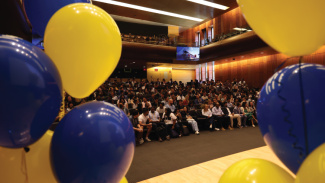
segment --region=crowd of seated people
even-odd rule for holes
[[[149,44],[162,45],[166,45],[168,46],[172,44],[169,40],[169,39],[166,35],[152,36],[135,35],[131,34],[125,34],[121,33],[122,42],[123,41],[131,42],[144,43]]]
[[[83,99],[76,99],[66,94],[65,100],[66,112],[72,110],[74,106],[93,100],[104,101],[114,104],[120,108],[129,118],[135,131],[137,144],[143,144],[145,141],[150,142],[152,138],[160,141],[169,140],[172,138],[178,138],[191,133],[199,135],[201,130],[208,129],[212,131],[223,131],[227,129],[232,130],[235,128],[241,128],[249,126],[255,127],[257,123],[255,106],[258,95],[258,90],[248,87],[244,80],[223,81],[193,81],[186,83],[172,81],[158,80],[149,82],[148,80],[137,81],[134,79],[130,79],[126,82],[111,82],[107,81],[88,97]]]

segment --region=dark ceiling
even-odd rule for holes
[[[193,27],[213,18],[237,7],[238,7],[236,0],[209,0],[212,2],[220,4],[230,8],[226,10],[221,10],[202,5],[188,1],[184,0],[122,0],[117,0],[122,2],[151,8],[170,12],[189,16],[203,19],[205,21],[199,22],[194,21],[163,15],[137,10],[109,4],[98,2],[93,0],[93,4],[98,6],[105,10],[110,14],[116,15],[124,17],[132,18],[155,22],[172,25],[184,27]]]

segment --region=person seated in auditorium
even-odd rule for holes
[[[238,114],[236,114],[230,111],[230,109],[228,108],[226,103],[224,103],[224,105],[225,111],[223,111],[225,115],[229,117],[230,119],[230,127],[233,128],[233,120],[234,118],[237,119],[238,124],[242,125],[241,124],[241,116]]]
[[[196,97],[195,101],[194,99],[194,104],[197,105],[202,105],[204,101],[203,101],[202,97],[201,99],[199,94],[197,94]]]
[[[182,110],[184,108],[183,101],[179,100],[181,101],[178,101],[177,109]]]
[[[242,108],[241,109],[241,105],[239,101],[234,108],[233,113],[236,114],[240,115],[243,120],[243,126],[246,126],[247,117],[244,112]],[[241,128],[242,128],[241,123],[238,122],[238,126],[236,127]]]
[[[170,97],[166,95],[164,99],[165,100],[161,102],[165,104],[163,105],[167,105],[169,102]]]
[[[213,104],[215,104],[215,105],[212,109],[212,114],[215,120],[217,120],[217,122],[219,122],[222,131],[226,131],[225,130],[223,126],[223,124],[227,122],[227,119],[221,108],[220,104],[218,102]],[[229,125],[227,125],[230,130],[232,130],[231,126],[230,128],[230,123],[227,124]]]
[[[151,104],[153,106],[159,106],[160,103],[158,98],[156,96],[154,100]]]
[[[183,104],[184,106],[188,106],[190,101],[189,100],[189,95],[186,95],[184,101],[183,99]]]
[[[242,104],[240,105],[244,107],[243,103],[245,102],[246,103],[247,102],[245,97],[242,97],[242,99],[240,103]]]
[[[160,116],[158,112],[156,111],[156,107],[154,106],[152,106],[150,110],[148,116],[149,114],[150,123],[152,123],[152,131],[153,129],[158,137],[158,139],[161,143],[163,140],[161,139],[166,137],[160,137],[159,133],[157,131],[157,127],[160,126],[165,126],[165,123],[163,122],[161,122]],[[170,138],[167,135],[166,139]]]
[[[197,123],[188,112],[186,105],[181,112],[180,112],[182,116],[183,119],[184,117],[191,126],[196,135],[199,135],[199,129]]]
[[[131,118],[129,118],[133,126],[134,131],[136,136],[136,143],[138,144],[142,144],[144,143],[143,136],[143,126],[141,126],[138,119],[139,115],[139,114],[138,110],[134,110],[132,114],[133,115],[129,117]]]
[[[254,122],[254,120],[257,124],[258,122],[254,115],[255,109],[249,106],[248,103],[247,101],[247,103],[243,103],[244,107],[244,111],[247,116],[247,120],[250,121],[251,121],[252,127],[255,127]]]
[[[204,106],[204,109],[202,109],[202,115],[206,117],[210,124],[209,128],[211,129],[215,128],[213,129],[217,131],[221,129],[217,128],[213,117],[212,114],[211,110],[210,110],[208,105],[206,103]]]
[[[162,115],[165,111],[165,107],[163,103],[161,103],[160,102],[159,107],[158,106],[156,110],[162,117]]]
[[[165,104],[165,108],[167,108],[171,109],[172,112],[175,112],[176,107],[175,107],[173,99],[169,99],[167,104]]]
[[[111,92],[110,96],[111,95],[113,101],[117,101],[118,99],[118,98],[115,94],[114,92]]]
[[[123,104],[125,109],[126,107],[128,110],[128,104],[126,100],[125,101],[124,97],[121,97],[117,102],[117,104]]]
[[[209,97],[208,97],[206,92],[204,92],[202,97],[201,97],[203,101],[205,101],[209,99]]]
[[[148,102],[147,99],[144,97],[143,96],[142,103],[142,108],[151,108],[152,106],[149,100]]]
[[[68,106],[66,109],[66,113],[67,112],[71,111],[74,107],[73,103],[71,102],[72,103],[68,103],[67,107]]]
[[[177,101],[181,101],[185,100],[185,96],[183,95],[181,94],[183,93],[178,93],[177,96]]]
[[[147,130],[146,139],[145,137],[146,141],[150,142],[151,140],[149,138],[150,133],[152,129],[152,123],[150,123],[149,114],[148,116],[149,112],[147,108],[145,108],[141,111],[144,112],[138,117],[139,123],[144,129],[147,128],[148,132]]]
[[[210,110],[214,107],[213,103],[212,103],[211,99],[208,99],[207,102],[208,105]]]
[[[192,111],[190,110],[195,110],[195,107],[193,102],[190,102],[188,106],[189,110]]]
[[[177,122],[177,118],[175,114],[171,112],[171,109],[166,107],[165,112],[162,117],[163,120],[166,125],[167,131],[169,136],[172,136],[172,130],[175,130],[179,135],[180,138],[182,136],[180,127],[181,128]]]
[[[227,104],[226,104],[228,108],[230,108],[234,107],[233,102],[232,104],[231,99],[230,97],[227,101]],[[231,94],[231,96],[232,96],[232,95]]]
[[[124,105],[121,101],[121,103],[118,103],[118,107],[128,116],[130,116],[129,110],[125,107],[125,103]]]

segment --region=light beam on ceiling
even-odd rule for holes
[[[225,10],[227,10],[229,7],[215,3],[204,0],[186,0],[188,1],[199,4],[211,7],[218,9]]]
[[[201,22],[203,21],[203,19],[192,17],[175,13],[150,8],[136,5],[126,3],[113,0],[92,0],[95,1],[110,4],[120,6],[129,8],[143,11],[160,14],[163,15],[171,16],[173,17],[185,19],[194,21]]]

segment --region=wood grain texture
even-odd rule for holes
[[[272,162],[278,165],[283,168],[293,176],[295,177],[275,155],[268,146],[261,147],[242,152],[234,154],[213,160],[202,163],[188,167],[175,171],[155,177],[139,182],[142,183],[173,183],[178,182],[201,183],[214,183],[218,182],[220,178],[226,169],[230,166],[236,162],[244,159],[253,158],[258,158],[267,160]]]
[[[206,28],[208,30],[212,25],[214,28],[214,33],[215,37],[217,35],[226,34],[233,31],[233,28],[238,27],[243,28],[248,26],[247,22],[243,16],[239,7],[237,7],[223,14],[217,16],[210,20],[195,27],[188,29],[187,30],[180,33],[181,37],[185,38],[187,44],[189,44],[193,43],[197,40],[196,33],[200,31],[201,37],[200,41],[204,39],[204,36],[202,36],[202,29]]]
[[[220,81],[232,80],[235,78],[239,79],[243,79],[247,82],[250,87],[262,87],[267,80],[273,75],[280,64],[286,61],[284,65],[280,68],[299,63],[299,57],[290,58],[282,54],[264,55],[268,53],[259,51],[251,54],[224,59],[215,61],[215,80],[222,80]],[[316,52],[310,55],[303,57],[303,62],[307,63],[311,63],[325,65],[325,45]]]

